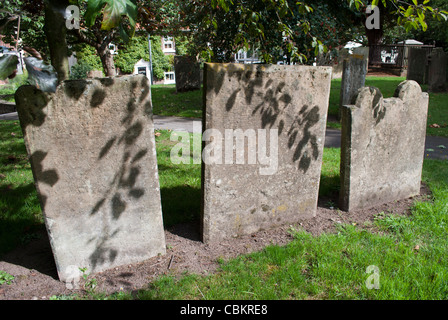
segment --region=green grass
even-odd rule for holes
[[[17,89],[19,87],[22,85],[27,84],[27,80],[28,76],[26,72],[25,73],[21,75],[17,75],[14,79],[9,79],[7,84],[1,85],[0,86],[0,95],[13,95]],[[3,99],[11,102],[15,102],[14,97],[12,97],[8,99]]]
[[[178,143],[176,133],[163,130],[157,132],[156,142],[159,174],[160,183],[164,225],[168,227],[177,223],[192,221],[199,219],[200,213],[201,189],[201,164],[193,164],[193,160],[190,164],[173,164],[170,159],[171,150],[174,145]],[[172,134],[174,141],[169,141]],[[191,149],[194,147],[191,142]],[[194,134],[190,134],[191,139]]]
[[[0,254],[4,253],[21,243],[25,243],[34,237],[37,231],[43,228],[43,220],[31,170],[28,160],[21,130],[17,121],[0,121],[0,196]]]
[[[207,276],[202,276],[191,274],[178,278],[171,275],[164,275],[151,284],[149,290],[141,290],[136,298],[143,299],[316,299],[448,299],[448,244],[446,240],[448,233],[448,166],[445,161],[425,160],[424,171],[424,179],[434,193],[432,201],[415,203],[410,217],[379,213],[375,221],[378,232],[371,232],[354,225],[341,225],[337,233],[321,235],[314,237],[302,230],[290,229],[295,239],[287,246],[269,246],[262,251],[221,262],[221,269],[217,273]],[[369,266],[377,266],[379,273],[379,289],[369,289],[365,283],[374,275],[366,272]]]
[[[176,89],[175,85],[153,85],[151,89],[153,105],[153,112],[155,115],[200,118],[202,117],[202,90],[191,91],[184,93],[176,93]]]

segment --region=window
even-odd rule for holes
[[[174,84],[175,82],[175,73],[173,72],[165,72],[164,75],[164,84]]]
[[[138,74],[142,74],[146,76],[147,74],[147,68],[145,67],[138,67]]]
[[[174,47],[174,42],[173,37],[169,37],[165,36],[163,39],[163,51],[166,52],[175,52]]]

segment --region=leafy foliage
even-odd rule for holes
[[[133,36],[135,29],[137,14],[137,10],[136,1],[132,0],[88,0],[87,9],[85,15],[86,25],[91,28],[94,24],[96,19],[102,14],[101,30],[109,31],[114,28],[119,27],[120,36],[126,41],[128,41],[130,36]],[[130,27],[129,29],[125,26],[123,16],[126,17],[129,23]]]

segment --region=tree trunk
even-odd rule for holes
[[[67,30],[64,17],[62,13],[69,4],[69,0],[49,0],[45,2],[45,21],[44,30],[48,44],[50,53],[51,63],[58,75],[58,81],[60,82],[69,78],[69,68],[66,35],[66,30]]]
[[[108,48],[108,46],[105,46],[107,47],[103,49],[101,48],[97,49],[106,77],[111,77],[116,76],[116,70],[113,57]]]
[[[368,40],[369,52],[369,65],[381,64],[382,60],[381,59],[381,50],[380,45],[382,44],[382,40],[384,31],[383,29],[384,21],[384,17],[386,13],[384,6],[380,3],[378,6],[380,10],[379,19],[379,29],[372,28],[368,28],[366,23],[367,19],[366,15],[363,22],[365,27],[365,33]]]
[[[377,64],[381,63],[381,49],[380,45],[382,44],[383,33],[382,24],[380,29],[367,29],[366,27],[366,34],[368,41],[368,45],[370,49],[369,52],[369,63],[372,64]]]

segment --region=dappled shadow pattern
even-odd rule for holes
[[[264,66],[256,66],[254,70],[244,70],[239,67],[233,65],[229,65],[225,68],[221,69],[220,73],[216,74],[212,72],[215,93],[220,92],[226,78],[224,69],[228,71],[229,77],[236,78],[239,85],[230,95],[225,104],[225,108],[227,112],[231,112],[237,102],[238,96],[242,95],[246,104],[251,106],[255,95],[260,102],[252,108],[252,115],[261,114],[261,128],[266,129],[277,128],[279,136],[286,132],[288,139],[288,148],[294,151],[292,161],[298,162],[298,166],[302,171],[306,173],[310,167],[311,161],[317,160],[319,156],[319,150],[317,141],[317,137],[310,129],[318,123],[321,117],[318,105],[311,108],[306,104],[302,106],[299,114],[295,116],[293,122],[287,121],[292,115],[290,113],[295,110],[294,102],[292,97],[289,93],[285,92],[286,82],[282,81],[275,85],[274,80],[270,79],[265,80],[266,73],[260,70]],[[308,154],[307,147],[311,150],[311,154]]]
[[[42,126],[45,121],[46,117],[44,110],[50,100],[51,94],[47,94],[41,91],[33,86],[22,86],[16,91],[15,96],[16,106],[20,120],[21,127],[23,132],[25,132],[27,126],[32,125],[38,127]]]
[[[30,163],[32,167],[33,175],[36,182],[37,182],[36,187],[39,192],[39,198],[42,210],[45,210],[45,208],[47,197],[42,191],[42,188],[39,188],[38,184],[42,183],[52,187],[59,181],[59,175],[55,169],[50,169],[44,170],[42,162],[48,154],[48,152],[44,152],[40,150],[33,153],[30,157]]]
[[[145,100],[151,90],[144,78],[140,84],[134,79],[131,79],[131,95],[126,106],[126,113],[121,121],[124,131],[112,137],[102,146],[98,155],[98,161],[103,161],[110,153],[122,153],[121,161],[118,169],[115,173],[108,188],[92,209],[90,214],[93,216],[99,213],[102,209],[109,210],[112,221],[116,221],[126,214],[129,198],[137,200],[144,196],[145,190],[136,186],[142,170],[140,166],[149,152],[146,148],[135,151],[135,145],[138,139],[140,139],[144,129],[143,124],[140,120],[136,120],[138,109],[138,104]],[[96,250],[89,257],[93,270],[97,266],[106,263],[112,263],[118,255],[117,249],[112,247],[108,244],[109,240],[114,237],[120,232],[120,227],[113,230],[109,230],[110,226],[106,224],[103,228],[102,234],[97,237],[90,239],[89,243],[94,242]],[[91,107],[96,108],[105,100],[106,96],[103,90],[98,90],[93,93],[91,103]],[[102,83],[109,87],[112,83],[103,78]]]

